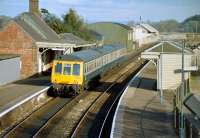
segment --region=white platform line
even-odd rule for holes
[[[149,62],[134,76],[131,80],[130,82],[129,80],[129,82],[126,87],[126,88],[121,96],[116,109],[115,112],[113,120],[112,125],[110,136],[110,138],[113,138],[113,136],[115,125],[116,118],[118,109],[119,109],[119,104],[120,106],[123,97],[125,93],[126,93],[129,86],[139,75],[151,62],[150,60]]]
[[[12,106],[8,108],[0,113],[0,118],[11,111],[23,104],[28,101],[34,97],[39,95],[50,88],[52,85],[49,86],[37,92],[32,95],[31,95],[28,97],[19,102]]]

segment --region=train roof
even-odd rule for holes
[[[120,49],[124,48],[124,46],[118,45],[106,45],[98,47],[85,50],[77,52],[75,52],[69,55],[65,55],[61,57],[60,56],[60,60],[76,61],[81,61],[88,62],[92,60],[107,54]]]

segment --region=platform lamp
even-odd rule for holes
[[[181,79],[182,77],[181,81],[182,79],[181,84],[180,99],[181,104],[180,105],[180,114],[179,118],[180,116],[179,121],[180,119],[179,124],[179,136],[180,138],[184,138],[185,137],[184,132],[184,116],[183,109],[183,105],[185,94],[185,80],[184,65],[184,53],[185,45],[185,41],[183,38],[182,43],[182,64],[181,75],[182,73],[181,77],[182,75]]]
[[[160,103],[163,104],[163,87],[162,83],[163,79],[163,74],[161,70],[161,83],[160,96]],[[161,53],[165,52],[164,51],[164,41],[162,41],[162,48],[161,46],[162,50]],[[161,57],[161,63],[162,61],[162,55]],[[161,65],[161,69],[162,71],[162,67]]]

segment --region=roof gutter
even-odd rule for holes
[[[76,45],[76,48],[81,47],[88,47],[98,45],[95,43],[91,43],[93,44],[88,44]]]
[[[64,48],[75,47],[76,45],[75,44],[63,43],[56,43],[42,42],[36,42],[37,47],[42,48],[56,48],[54,47],[59,48]]]

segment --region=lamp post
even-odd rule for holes
[[[185,92],[185,88],[184,86],[185,80],[184,65],[184,52],[185,44],[185,40],[183,40],[182,51],[182,71],[181,69],[182,73],[181,71],[182,75],[182,81],[181,85],[180,98],[180,103],[181,101],[180,108],[180,119],[179,123],[180,121],[179,132],[179,136],[180,138],[184,138],[185,137],[184,132],[184,119],[183,108],[183,104]]]
[[[161,63],[161,84],[160,82],[161,86],[160,95],[160,101],[162,105],[163,103],[163,84],[162,86],[163,80],[163,71],[162,73],[163,67],[162,69],[163,65],[162,67],[163,62],[161,61],[163,60],[162,57],[162,53],[160,58],[162,58],[160,59]],[[164,48],[164,40],[162,43],[162,52],[161,53],[165,52],[164,51],[163,46]]]

